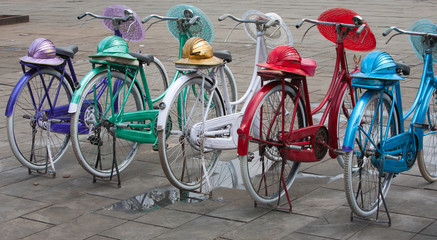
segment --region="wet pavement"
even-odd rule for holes
[[[259,205],[255,207],[238,176],[239,166],[235,151],[224,151],[220,169],[228,175],[236,174],[236,179],[214,190],[210,196],[181,194],[170,185],[161,168],[158,154],[148,145],[142,145],[133,162],[121,175],[122,187],[118,188],[116,183],[99,180],[93,184],[92,177],[83,170],[77,162],[71,148],[57,165],[57,177],[53,179],[50,175],[30,174],[17,161],[10,150],[6,133],[6,117],[0,124],[0,239],[285,239],[437,239],[437,183],[430,184],[422,178],[416,166],[409,171],[398,175],[393,181],[387,200],[392,219],[392,226],[379,222],[357,219],[352,221],[343,188],[342,170],[336,160],[326,158],[320,162],[303,164],[299,175],[290,191],[293,207],[292,214]],[[218,22],[217,18],[226,12],[239,16],[249,9],[278,13],[291,30],[295,41],[294,45],[302,56],[316,59],[318,66],[315,77],[308,79],[312,102],[320,102],[329,84],[335,62],[335,46],[321,36],[314,28],[301,40],[306,28],[297,29],[293,26],[303,17],[316,19],[324,10],[335,7],[345,7],[358,12],[369,24],[377,39],[377,49],[389,52],[395,60],[400,60],[412,66],[412,73],[402,85],[404,106],[409,106],[415,94],[423,65],[416,57],[406,37],[395,37],[387,46],[381,34],[386,28],[395,25],[405,29],[418,18],[434,19],[437,3],[433,0],[406,0],[366,1],[318,0],[293,2],[281,0],[270,3],[263,1],[220,1],[207,0],[184,2],[200,8],[208,15],[214,24],[216,35],[213,45],[214,49],[230,49],[233,55],[233,62],[229,64],[236,78],[240,94],[244,93],[251,77],[255,43],[247,37],[242,27],[237,28],[232,34],[228,42],[223,41],[234,24],[230,21]],[[95,52],[98,42],[112,33],[103,27],[100,21],[83,22],[76,19],[79,14],[86,11],[100,13],[105,6],[122,3],[119,1],[85,0],[71,1],[40,0],[18,0],[14,1],[0,1],[1,15],[29,15],[29,22],[0,26],[0,97],[2,104],[0,113],[4,111],[10,92],[21,75],[18,58],[26,54],[28,46],[37,37],[49,38],[58,46],[79,45],[79,51],[74,60],[75,69],[80,78],[91,69],[87,56]],[[170,76],[174,71],[173,61],[177,58],[178,43],[167,31],[165,24],[154,24],[147,32],[145,41],[129,43],[130,50],[153,54],[163,61]],[[167,0],[150,2],[130,0],[121,2],[129,6],[142,18],[150,14],[165,15],[168,8],[181,2]],[[364,57],[365,53],[346,51],[350,64],[354,53]],[[387,219],[382,212],[381,219]]]

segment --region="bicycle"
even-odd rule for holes
[[[217,87],[220,83],[224,86],[223,71],[227,61],[215,60],[207,53],[213,49],[206,42],[199,38],[194,38],[185,44],[182,57],[176,64],[176,70],[181,71],[189,70],[189,74],[183,74],[169,89],[163,100],[159,105],[160,109],[157,126],[158,132],[158,147],[162,167],[168,179],[173,185],[181,190],[207,192],[213,190],[212,176],[222,150],[237,148],[237,130],[251,97],[259,87],[260,81],[256,74],[257,66],[254,66],[254,73],[249,86],[244,95],[235,102],[231,101],[226,88],[222,91]],[[272,42],[280,35],[287,35],[286,39],[291,39],[286,27],[277,15],[270,14],[266,15],[258,11],[248,11],[242,19],[226,13],[218,19],[222,21],[229,17],[239,24],[253,24],[255,31],[252,36],[256,36],[256,47],[255,62],[265,61],[267,56],[266,42]],[[241,111],[234,111],[237,104],[243,104]],[[279,33],[276,35],[267,35],[266,31]],[[206,183],[207,188],[203,188]]]
[[[118,179],[118,184],[120,187],[120,174],[132,161],[141,143],[156,144],[157,139],[156,122],[158,111],[154,105],[158,101],[164,96],[165,92],[153,100],[150,95],[149,83],[143,67],[150,63],[150,56],[136,53],[127,54],[127,44],[119,38],[110,37],[100,41],[98,48],[98,53],[90,56],[93,69],[81,80],[81,87],[73,94],[69,112],[73,114],[71,129],[72,143],[74,152],[79,162],[86,171],[93,175],[95,181],[97,177],[111,179],[115,173]],[[184,16],[165,19],[177,22],[177,29],[180,42],[186,41],[187,36],[191,35],[191,28],[199,24],[201,17],[205,17],[199,9],[185,4],[182,8],[177,6]],[[228,82],[232,82],[233,76],[229,69],[227,69]],[[156,15],[151,15],[140,21],[144,23]],[[84,13],[95,18],[102,18],[92,13]]]
[[[404,114],[402,106],[400,83],[403,78],[397,74],[409,75],[409,67],[403,64],[396,63],[388,53],[376,51],[371,53],[363,59],[361,71],[354,76],[354,87],[366,90],[353,110],[347,129],[342,149],[346,154],[338,156],[345,159],[344,179],[346,195],[350,207],[352,211],[351,218],[355,215],[366,218],[377,212],[376,219],[378,219],[379,208],[383,203],[388,219],[388,224],[391,225],[391,220],[385,199],[395,175],[408,170],[414,165],[417,158],[420,171],[425,179],[431,182],[435,181],[437,177],[435,158],[433,154],[435,146],[433,142],[435,138],[435,105],[437,94],[435,90],[436,79],[433,73],[433,58],[432,53],[435,49],[435,44],[437,37],[433,23],[428,20],[419,20],[410,27],[408,31],[396,27],[392,27],[383,32],[383,36],[387,36],[393,30],[398,32],[390,38],[387,43],[396,35],[407,34],[416,52],[420,51],[424,66],[421,80],[415,100],[408,111]],[[405,123],[411,115],[411,123]],[[408,125],[408,131],[403,128]],[[378,64],[379,69],[374,68]]]
[[[54,164],[59,161],[67,149],[70,137],[70,123],[71,117],[68,112],[68,107],[74,91],[79,85],[73,66],[72,59],[78,50],[78,46],[55,47],[51,41],[46,39],[36,39],[29,48],[28,56],[24,56],[20,62],[24,74],[14,88],[8,101],[5,113],[7,120],[8,138],[12,151],[22,165],[28,168],[29,174],[33,171],[41,172],[51,172],[55,178],[56,173]],[[113,30],[115,35],[121,36],[125,31],[119,28],[121,24],[132,19],[134,13],[126,7],[126,14],[121,17],[114,17],[109,24],[114,24]],[[162,65],[159,60],[151,56],[152,66],[157,66],[158,72],[162,74]],[[161,82],[167,82],[166,76],[159,75]],[[149,70],[150,78],[156,78]],[[29,133],[31,133],[31,141],[27,141]],[[151,65],[148,70],[152,69]],[[160,82],[156,79],[156,83]]]
[[[295,26],[299,29],[305,21],[314,24],[309,29],[317,25],[322,35],[336,44],[337,55],[334,74],[328,90],[322,101],[315,109],[311,109],[311,104],[306,76],[314,76],[316,64],[312,59],[302,59],[296,50],[288,46],[280,46],[272,50],[266,63],[258,65],[266,69],[257,71],[265,84],[253,97],[246,110],[238,132],[238,155],[240,159],[242,177],[246,189],[255,202],[255,207],[257,203],[268,204],[278,203],[285,193],[291,213],[292,207],[288,192],[298,173],[301,162],[314,162],[322,160],[328,151],[333,159],[337,154],[336,148],[343,140],[342,130],[346,125],[355,102],[354,92],[351,86],[351,80],[346,58],[345,49],[365,51],[373,49],[375,45],[375,38],[363,19],[356,13],[350,10],[336,8],[325,11],[317,20],[304,18]],[[322,117],[317,125],[313,120],[314,115],[321,110],[325,106]],[[363,30],[368,32],[364,35],[360,35]],[[358,63],[352,72],[356,72]],[[324,124],[328,121],[327,128]]]

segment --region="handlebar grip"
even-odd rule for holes
[[[150,20],[153,16],[154,15],[150,15],[146,17],[140,22],[145,23]]]
[[[201,18],[198,16],[194,16],[196,17],[191,18],[189,22],[189,25],[194,25],[197,21],[198,20]]]
[[[80,14],[77,18],[77,19],[81,19],[87,15],[86,13],[84,13]]]
[[[303,23],[304,23],[305,19],[301,19],[296,25],[296,28],[300,28]]]
[[[357,29],[356,34],[359,35],[360,35],[362,31],[366,28],[366,24],[363,24]]]
[[[231,15],[229,14],[225,14],[221,16],[218,18],[218,21],[222,21]]]
[[[273,19],[271,20],[266,23],[266,27],[268,27],[275,26],[279,24],[279,20],[275,19]]]
[[[393,27],[391,27],[387,29],[382,33],[383,36],[387,36],[393,29]]]

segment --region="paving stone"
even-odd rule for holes
[[[201,215],[190,213],[163,208],[162,208],[135,219],[135,221],[153,225],[157,226],[161,226],[167,228],[176,228],[180,226],[201,216]]]
[[[169,230],[168,229],[136,222],[129,221],[118,226],[108,230],[101,233],[101,235],[117,239],[136,239],[140,240],[151,239],[164,233]]]
[[[11,220],[6,222],[1,223],[0,226],[1,238],[6,240],[7,239],[19,239],[33,234],[49,228],[54,226],[52,225],[27,219],[19,218],[15,218]]]
[[[0,223],[8,221],[26,214],[48,206],[48,204],[28,199],[26,199],[0,194],[0,200],[1,204],[0,213]]]
[[[344,204],[346,200],[345,197],[344,192],[331,189],[319,188],[314,191],[292,202],[293,206],[293,212],[296,213],[319,217],[335,209]]]
[[[375,226],[368,226],[351,237],[349,239],[353,240],[358,239],[362,240],[379,238],[377,239],[400,239],[398,240],[407,239],[411,239],[415,234],[416,233],[411,233],[398,230],[391,229],[391,228]]]

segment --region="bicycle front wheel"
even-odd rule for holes
[[[275,85],[259,102],[250,124],[249,138],[253,140],[248,141],[248,152],[247,156],[240,157],[241,171],[244,184],[251,197],[257,202],[265,204],[271,204],[276,202],[286,193],[282,182],[281,175],[283,169],[283,177],[287,191],[292,185],[299,170],[300,162],[296,162],[283,158],[280,152],[282,143],[281,134],[290,132],[289,130],[305,127],[307,123],[304,105],[300,97],[296,102],[296,92],[289,86],[285,85],[285,101],[282,103],[282,85]],[[293,113],[296,109],[296,114],[293,120]],[[282,112],[282,104],[286,108]],[[290,126],[293,121],[294,125]],[[284,116],[284,121],[281,120]]]
[[[212,83],[206,80],[203,82],[202,78],[193,78],[181,85],[172,97],[170,101],[166,103],[167,112],[165,129],[158,132],[158,145],[161,163],[166,176],[173,185],[179,189],[189,191],[197,189],[210,177],[214,170],[221,151],[216,149],[202,148],[201,143],[205,137],[201,127],[202,119],[209,120],[224,115],[223,103],[219,92],[213,89]],[[199,128],[193,129],[196,124]],[[212,102],[208,106],[208,101]]]
[[[372,216],[382,203],[382,196],[385,197],[389,190],[394,173],[381,172],[378,166],[380,162],[378,154],[380,146],[386,139],[397,134],[399,130],[399,116],[395,110],[390,123],[388,121],[392,100],[390,96],[384,93],[381,98],[379,93],[375,94],[366,102],[359,118],[360,125],[356,130],[353,150],[345,154],[344,182],[345,186],[346,196],[350,207],[355,214],[362,217]],[[383,136],[387,133],[386,137]]]
[[[69,124],[70,118],[68,114],[68,108],[73,92],[71,83],[66,77],[62,79],[62,74],[52,68],[42,68],[40,73],[36,72],[25,80],[25,82],[19,92],[13,107],[13,111],[11,115],[7,117],[7,133],[11,149],[21,164],[32,170],[44,170],[49,162],[48,155],[48,146],[52,154],[52,159],[55,164],[60,159],[67,149],[70,137],[69,130]],[[47,129],[51,130],[47,135]]]
[[[139,143],[129,141],[115,136],[117,121],[121,120],[124,112],[143,110],[144,108],[140,90],[136,83],[132,83],[132,80],[123,73],[111,71],[111,81],[106,70],[94,76],[85,87],[80,98],[77,109],[72,118],[71,131],[73,149],[78,161],[87,172],[97,177],[107,178],[116,174],[117,167],[119,172],[123,171],[130,163],[133,159],[139,147]],[[130,92],[127,90],[131,84],[134,84]],[[110,89],[109,82],[112,85]]]
[[[424,130],[423,141],[423,148],[418,154],[418,164],[421,174],[427,181],[432,182],[437,181],[437,151],[436,147],[437,141],[437,93],[435,89],[428,104],[428,109],[426,113],[425,122],[429,127]]]

